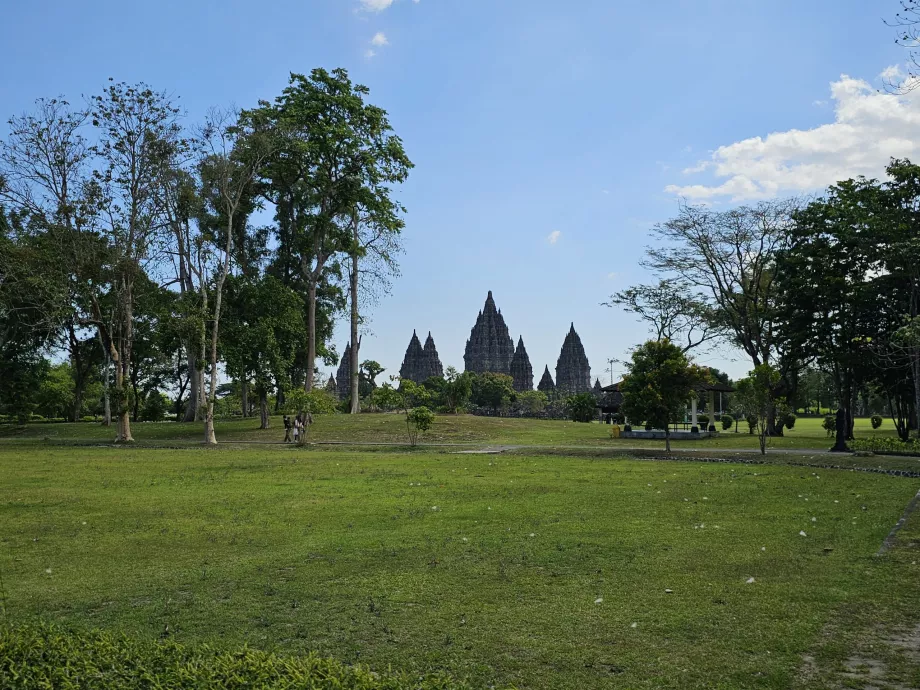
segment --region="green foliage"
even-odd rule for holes
[[[705,428],[709,426],[710,418],[707,414],[700,414],[696,417],[701,428]]]
[[[401,397],[396,389],[389,383],[383,383],[382,385],[374,389],[371,395],[371,400],[373,407],[382,411],[391,411],[399,408],[402,402]]]
[[[507,375],[487,372],[473,376],[471,383],[471,393],[470,400],[476,405],[490,409],[497,414],[507,408],[516,398],[516,394],[513,388],[513,378]]]
[[[867,438],[853,439],[847,442],[851,449],[855,451],[866,451],[881,454],[886,454],[912,456],[920,456],[920,439],[911,439],[907,441],[903,441],[895,437],[881,436]]]
[[[569,396],[564,400],[564,408],[568,417],[571,421],[587,423],[593,421],[597,416],[596,398],[590,393],[582,393],[577,395]]]
[[[876,414],[871,416],[871,425],[873,429],[878,429],[882,426],[883,420],[881,415]]]
[[[697,386],[706,380],[706,372],[690,361],[680,348],[666,340],[662,341],[649,341],[635,349],[627,366],[627,374],[620,388],[623,398],[623,412],[629,419],[643,419],[652,427],[668,430],[672,421],[683,418],[687,405]],[[670,450],[670,439],[666,437],[666,448]]]
[[[36,411],[46,417],[66,417],[71,414],[74,403],[74,388],[70,364],[60,363],[50,367],[39,385],[36,400]]]
[[[283,408],[285,414],[295,415],[301,412],[308,412],[314,415],[321,414],[336,414],[338,401],[329,393],[323,389],[315,388],[308,393],[301,388],[287,392]]]
[[[722,429],[726,431],[731,429],[734,423],[734,419],[728,414],[723,414],[721,417],[721,423]]]
[[[828,415],[823,418],[822,424],[822,428],[825,430],[828,437],[833,436],[836,432],[836,417],[833,415]]]
[[[469,403],[472,392],[472,387],[474,375],[470,372],[459,373],[453,366],[448,366],[445,376],[446,384],[444,388],[444,406],[447,412],[456,413],[460,411]]]
[[[782,417],[782,421],[786,428],[790,429],[790,430],[794,428],[797,419],[796,415],[790,412],[785,412]]]
[[[754,434],[757,428],[758,422],[758,416],[753,414],[749,414],[744,418],[748,426],[748,430],[749,434]]]
[[[141,410],[141,415],[144,421],[156,422],[163,421],[168,413],[171,405],[170,399],[158,390],[153,390],[145,397]]]
[[[545,409],[548,403],[548,398],[544,392],[533,390],[531,391],[525,391],[517,394],[516,407],[522,412],[527,415],[536,415],[542,413]]]
[[[417,432],[424,432],[429,430],[434,422],[435,416],[433,412],[427,407],[423,405],[412,409],[409,415],[409,419]]]
[[[117,687],[126,689],[167,688],[276,688],[281,689],[308,688],[338,688],[356,690],[442,690],[467,686],[443,675],[400,674],[391,672],[378,674],[361,665],[348,665],[312,654],[288,657],[244,647],[233,650],[218,650],[205,645],[189,647],[173,642],[143,642],[101,631],[74,633],[49,625],[45,626],[0,627],[0,678],[5,678],[18,688],[55,688],[61,690],[100,690]]]

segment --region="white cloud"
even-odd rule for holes
[[[723,197],[739,200],[767,198],[784,193],[801,193],[823,188],[840,180],[860,175],[879,177],[891,157],[915,157],[920,145],[920,89],[901,95],[879,91],[864,80],[843,75],[829,86],[835,114],[833,122],[805,130],[794,129],[750,138],[720,147],[712,153],[711,158],[683,171],[688,175],[711,170],[712,179],[706,183],[667,186],[666,191],[697,201]],[[900,73],[888,67],[880,76],[884,79]]]
[[[608,279],[613,280],[617,279],[619,277],[619,273],[615,272],[612,272],[608,273]]]
[[[372,12],[381,12],[387,9],[393,4],[394,0],[360,0],[362,9]]]
[[[365,57],[369,59],[374,57],[376,55],[376,51],[372,49],[367,49],[364,54]]]
[[[603,195],[608,195],[610,194],[610,190],[606,189],[602,189],[601,191]]]
[[[372,37],[371,44],[374,46],[384,46],[388,45],[388,40],[386,36],[383,32],[378,32]]]
[[[562,234],[560,230],[555,230],[548,235],[547,240],[550,244],[556,244]]]

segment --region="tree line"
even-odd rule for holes
[[[205,442],[215,443],[214,420],[222,368],[241,388],[244,412],[251,396],[258,400],[263,423],[267,425],[268,399],[315,390],[317,362],[334,363],[339,359],[330,342],[335,319],[347,316],[351,331],[352,411],[358,411],[360,327],[370,307],[397,272],[405,210],[395,194],[413,167],[384,110],[368,102],[369,89],[351,81],[346,71],[315,69],[309,75],[293,74],[281,95],[247,109],[211,109],[201,123],[189,123],[174,97],[144,84],[109,83],[100,93],[75,106],[63,98],[39,99],[32,111],[9,119],[9,135],[0,145],[0,413],[25,421],[42,401],[40,394],[50,375],[69,378],[70,419],[83,417],[88,392],[102,390],[103,417],[117,425],[117,441],[132,441],[131,420],[165,388],[175,392],[175,410],[187,421],[202,421]]]
[[[676,216],[654,227],[655,245],[648,249],[644,263],[659,279],[654,283],[634,286],[613,295],[606,305],[620,307],[649,323],[655,342],[669,341],[676,350],[669,358],[724,345],[742,352],[752,367],[751,375],[740,383],[737,401],[759,399],[746,391],[765,389],[767,402],[743,413],[762,417],[765,435],[781,435],[789,409],[835,403],[845,414],[845,437],[852,438],[855,413],[885,409],[903,441],[920,427],[920,165],[906,160],[891,160],[884,179],[852,179],[839,182],[815,198],[768,201],[727,210],[683,204]]]

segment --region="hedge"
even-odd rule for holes
[[[920,442],[916,439],[912,439],[906,442],[902,441],[898,438],[894,437],[876,437],[878,438],[856,439],[848,441],[849,447],[855,451],[866,451],[881,454],[886,454],[904,456],[920,456]]]
[[[50,625],[10,627],[0,625],[0,684],[5,689],[53,688],[57,690],[134,689],[183,690],[189,688],[248,688],[367,690],[440,690],[469,687],[444,675],[413,675],[390,672],[379,674],[359,665],[351,666],[312,654],[301,656],[284,656],[243,647],[233,651],[219,650],[205,645],[189,647],[173,642],[144,642],[100,631],[77,633]]]

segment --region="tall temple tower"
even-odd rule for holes
[[[400,377],[420,384],[432,376],[438,377],[443,376],[443,368],[433,339],[430,332],[423,348],[415,330],[406,351],[400,371]]]
[[[516,392],[533,391],[533,370],[521,336],[519,340],[510,365],[510,374],[513,379],[513,387]]]
[[[556,368],[556,390],[562,394],[577,394],[591,391],[592,387],[590,379],[590,368],[583,345],[572,324],[562,346]]]
[[[464,357],[465,370],[477,373],[490,372],[511,375],[511,364],[514,354],[514,344],[500,311],[496,307],[491,291],[489,291],[483,310],[479,314],[466,345]]]

